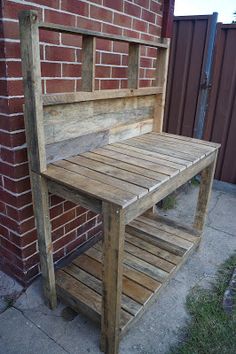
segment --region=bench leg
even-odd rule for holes
[[[104,240],[103,241],[103,296],[102,321],[101,350],[108,354],[117,354],[119,349],[119,338],[120,316],[121,305],[122,283],[123,262],[124,246],[124,235],[125,231],[124,216],[124,211],[115,205],[105,202],[104,201],[103,206]]]
[[[201,179],[199,192],[197,205],[194,222],[193,227],[198,231],[202,232],[204,227],[205,221],[206,220],[207,210],[210,198],[212,186],[215,170],[216,161],[216,157],[215,160],[201,172]]]
[[[48,303],[49,307],[53,309],[57,306],[57,301],[55,285],[55,278],[53,260],[50,219],[49,212],[49,208],[48,191],[47,184],[44,178],[37,174],[31,171],[31,183],[34,205],[34,212],[36,220],[40,261],[43,283],[44,294]]]

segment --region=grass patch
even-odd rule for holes
[[[211,289],[204,289],[197,287],[192,290],[187,299],[187,309],[192,317],[189,325],[184,330],[184,341],[177,347],[173,348],[170,352],[172,354],[236,354],[236,313],[229,317],[223,310],[222,303],[224,293],[229,284],[233,271],[236,266],[236,254],[233,254],[220,268]]]
[[[162,200],[160,204],[160,208],[164,210],[165,211],[172,209],[174,209],[175,208],[177,203],[175,194],[171,194],[169,195]]]
[[[192,178],[190,182],[192,186],[196,187],[200,185],[200,181],[198,177],[196,176]]]

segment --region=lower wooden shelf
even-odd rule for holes
[[[177,224],[167,219],[158,217],[149,212],[144,215],[139,217],[126,226],[124,263],[123,272],[123,285],[121,319],[121,334],[128,329],[131,323],[142,315],[148,304],[152,303],[161,289],[165,286],[170,278],[199,243],[200,237],[192,230]],[[56,282],[58,295],[63,301],[77,311],[82,312],[94,320],[100,322],[102,302],[102,243],[100,241],[91,248],[77,258],[69,265],[61,269],[56,272]]]

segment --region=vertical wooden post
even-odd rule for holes
[[[82,91],[94,91],[95,87],[95,71],[96,49],[96,38],[94,37],[83,35],[82,46],[82,75],[81,73],[82,81]]]
[[[124,246],[124,235],[125,231],[124,216],[124,210],[110,203],[104,202],[103,207],[104,238],[103,245],[103,297],[102,320],[102,325],[101,348],[107,354],[117,354],[119,346],[119,337],[120,317],[121,305],[122,283],[123,262]]]
[[[131,88],[138,89],[139,85],[139,72],[140,52],[140,45],[135,43],[129,43],[129,47],[128,64],[128,88]]]
[[[22,58],[22,68],[24,83],[25,104],[24,113],[28,151],[32,192],[34,204],[34,210],[37,226],[38,240],[41,268],[43,282],[44,292],[51,308],[55,308],[57,303],[55,285],[55,279],[52,252],[52,245],[50,227],[48,196],[48,192],[46,182],[39,174],[46,169],[45,143],[44,139],[43,114],[41,77],[40,64],[39,38],[38,21],[38,15],[36,11],[25,11],[20,14],[19,20],[20,24],[21,54]]]
[[[157,58],[156,77],[155,86],[162,87],[163,90],[162,93],[157,95],[156,106],[155,105],[154,118],[153,131],[158,132],[162,132],[163,126],[164,113],[165,101],[166,91],[167,77],[168,69],[169,53],[170,41],[169,39],[165,39],[168,45],[168,49],[162,48],[158,48]]]
[[[207,210],[210,198],[215,169],[217,157],[217,153],[214,161],[201,172],[201,179],[199,192],[197,206],[195,215],[194,224],[193,223],[194,228],[201,232],[202,232],[205,222],[207,214]]]

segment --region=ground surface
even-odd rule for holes
[[[198,250],[179,271],[156,301],[123,339],[120,348],[120,354],[163,354],[168,353],[170,346],[181,341],[181,329],[189,319],[185,307],[186,296],[191,288],[198,284],[207,287],[209,283],[215,276],[218,266],[230,256],[236,247],[236,186],[218,184],[213,190],[208,217],[201,246]],[[0,320],[0,354],[7,354],[48,354],[59,354],[63,353],[80,354],[88,353],[99,354],[99,330],[96,326],[80,314],[70,321],[66,320],[62,314],[64,307],[61,303],[55,311],[50,311],[43,303],[40,279],[35,282],[18,299],[12,307],[6,308],[6,304],[11,306],[11,298],[21,291],[20,287],[12,280],[0,273]],[[191,222],[195,207],[195,203],[198,187],[186,187],[177,198],[177,206],[174,210],[170,210],[164,213],[174,218],[182,219],[186,222]]]

